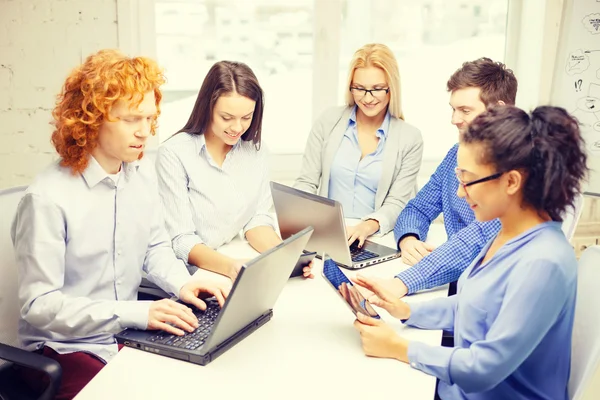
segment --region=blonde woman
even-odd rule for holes
[[[423,143],[420,131],[404,121],[401,103],[399,70],[395,57],[389,48],[382,44],[367,44],[356,51],[350,65],[345,106],[331,108],[317,119],[308,138],[300,175],[294,184],[296,188],[336,200],[342,204],[345,217],[361,219],[359,224],[347,228],[349,245],[357,241],[360,248],[366,238],[377,232],[384,234],[393,229],[396,219],[413,194],[422,157]]]

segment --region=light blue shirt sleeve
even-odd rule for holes
[[[423,329],[431,329],[429,330],[442,329],[448,331],[454,330],[455,315],[457,303],[457,296],[450,296],[429,301],[416,303],[410,305],[411,313],[410,318],[404,321],[407,325]]]
[[[190,279],[190,275],[184,263],[174,254],[169,237],[165,228],[163,216],[158,198],[158,192],[153,196],[156,197],[154,212],[154,217],[151,228],[150,240],[144,261],[143,268],[146,273],[148,279],[173,296],[178,297],[181,289]]]
[[[562,269],[555,263],[539,260],[511,274],[500,312],[487,333],[484,340],[475,341],[467,348],[455,348],[435,347],[417,342],[410,342],[408,350],[408,356],[411,366],[435,376],[449,384],[456,384],[466,393],[486,391],[492,389],[517,369],[530,355],[546,335],[556,321],[570,295]],[[476,329],[476,321],[472,321],[469,329]],[[464,318],[473,317],[468,315]]]

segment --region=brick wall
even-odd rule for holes
[[[101,48],[118,48],[117,23],[117,0],[0,0],[0,189],[18,185],[25,185],[56,156],[49,140],[53,128],[49,124],[55,99],[67,74],[89,54]]]

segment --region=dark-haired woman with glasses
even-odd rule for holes
[[[233,259],[217,252],[217,248],[227,243],[241,233],[253,248],[261,253],[282,242],[274,229],[275,223],[270,211],[272,202],[269,184],[268,160],[266,151],[261,146],[261,132],[264,102],[263,92],[253,71],[245,63],[221,61],[214,64],[205,78],[188,121],[182,129],[159,147],[156,167],[166,226],[171,238],[176,255],[190,265],[220,273],[234,279],[245,260]],[[305,277],[311,277],[310,266],[304,269]]]
[[[577,261],[573,249],[561,229],[561,215],[574,204],[587,172],[585,147],[577,121],[561,108],[545,106],[536,108],[530,115],[514,106],[496,106],[477,117],[461,137],[457,155],[458,196],[466,200],[478,221],[500,220],[501,228],[460,276],[457,295],[428,302],[405,304],[371,278],[357,277],[356,283],[376,293],[369,300],[405,323],[419,328],[453,330],[455,337],[455,347],[430,346],[419,342],[408,342],[383,322],[360,315],[354,326],[360,331],[365,352],[370,356],[395,358],[439,379],[439,397],[443,399],[568,399],[567,387],[571,360],[571,343],[577,285]]]
[[[423,148],[423,143],[420,131],[404,121],[400,99],[400,79],[397,63],[391,50],[383,44],[368,44],[357,50],[351,62],[347,87],[346,106],[329,109],[316,121],[308,138],[300,175],[294,184],[296,188],[336,200],[342,204],[345,217],[362,219],[362,223],[347,228],[349,245],[358,240],[360,247],[368,236],[378,232],[384,234],[392,230],[399,214],[414,193],[417,175],[420,168]]]

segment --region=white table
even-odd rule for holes
[[[365,357],[363,353],[359,336],[353,327],[354,316],[320,275],[321,263],[315,262],[315,280],[296,278],[289,281],[275,304],[273,319],[205,367],[125,347],[77,396],[77,400],[104,399],[174,399],[190,397],[204,399],[334,399],[401,398],[415,400],[433,400],[436,379],[397,361]],[[441,331],[426,331],[405,327],[382,310],[377,310],[403,337],[439,346],[441,339]],[[408,267],[399,260],[393,260],[361,270],[363,274],[389,277]],[[218,250],[226,254],[240,258],[251,257],[257,254],[245,243],[238,239]],[[435,290],[407,297],[405,301],[416,302],[447,295],[447,286]],[[431,229],[429,242],[438,246],[446,239],[442,224],[435,224]],[[194,275],[214,279],[226,278],[204,271],[199,271]],[[387,235],[375,241],[393,246],[393,235]]]

